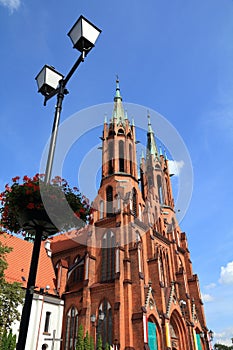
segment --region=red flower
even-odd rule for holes
[[[26,174],[23,178],[23,181],[26,182],[30,181],[31,180]]]
[[[17,182],[20,178],[21,177],[17,176],[13,178],[12,179],[13,182]]]
[[[34,209],[35,207],[34,203],[29,203],[27,206],[28,209]]]

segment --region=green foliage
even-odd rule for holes
[[[214,346],[214,350],[233,350],[233,346],[228,346],[218,343],[217,342]]]
[[[105,345],[105,350],[110,350],[110,344],[109,346],[108,341]]]
[[[98,336],[97,345],[97,350],[102,350],[102,348],[103,348],[101,335]]]
[[[6,329],[5,329],[0,337],[0,349],[3,350],[14,350],[16,347],[16,335],[13,335],[11,329],[8,334]]]
[[[84,350],[84,337],[83,339],[84,333],[83,327],[84,326],[80,325],[78,330],[78,334],[77,341],[76,350]]]
[[[0,328],[2,331],[6,330],[10,330],[12,323],[16,320],[20,320],[20,314],[18,310],[18,306],[23,303],[24,292],[23,291],[20,283],[17,282],[11,283],[6,282],[4,275],[5,269],[7,268],[6,255],[8,253],[13,249],[5,246],[0,242]]]
[[[4,280],[4,272],[8,265],[6,261],[6,254],[10,252],[11,250],[12,252],[12,248],[10,248],[6,246],[2,245],[1,241],[0,243],[0,282],[1,284]]]
[[[90,337],[88,333],[88,332],[87,330],[86,335],[84,339],[84,350],[90,350]]]
[[[90,350],[94,350],[94,341],[92,337],[90,337]]]
[[[84,326],[80,325],[78,331],[78,336],[77,341],[76,350],[94,350],[94,341],[93,339],[89,334],[87,330],[86,334],[84,338],[84,332],[83,327]]]

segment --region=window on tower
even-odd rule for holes
[[[132,210],[134,217],[137,217],[137,193],[135,188],[133,188],[132,193]]]
[[[163,195],[162,186],[161,176],[158,175],[157,177],[158,193],[159,199],[159,203],[162,204],[164,203]]]
[[[102,219],[103,219],[104,215],[104,202],[102,199],[99,204],[99,218]]]
[[[108,144],[108,173],[109,175],[113,174],[114,170],[113,162],[114,156],[113,146],[113,142],[111,139]]]
[[[108,186],[106,190],[106,194],[107,206],[107,217],[112,216],[113,212],[113,190],[112,186]]]
[[[132,157],[132,146],[133,145],[129,144],[129,155],[130,169],[130,174],[132,175],[133,174],[133,170]]]
[[[119,170],[120,172],[124,172],[124,143],[121,139],[119,142]]]
[[[113,231],[109,231],[104,234],[104,235],[102,239],[102,251],[101,272],[101,281],[104,282],[109,282],[114,280],[115,276],[115,237]]]

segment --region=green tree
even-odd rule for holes
[[[102,348],[103,348],[101,335],[98,336],[97,345],[97,350],[102,350]]]
[[[105,350],[110,350],[110,346],[108,342],[105,344]]]
[[[78,329],[78,334],[77,341],[76,350],[84,350],[84,332],[83,327],[81,324]]]
[[[90,337],[88,333],[88,332],[87,330],[86,335],[84,339],[84,350],[91,350],[90,347]]]
[[[2,335],[5,329],[9,331],[13,322],[20,319],[20,314],[18,310],[19,305],[23,303],[24,292],[20,283],[16,282],[12,283],[8,283],[5,279],[4,274],[7,267],[8,266],[6,256],[13,249],[3,245],[0,241],[0,332]]]
[[[217,342],[214,346],[214,350],[232,350],[233,348],[233,346],[228,346],[218,343]]]
[[[90,350],[94,350],[94,341],[92,337],[90,337]]]
[[[0,349],[3,350],[14,350],[16,347],[16,335],[13,335],[11,329],[9,333],[8,334],[6,328],[3,332],[2,336],[0,340]]]

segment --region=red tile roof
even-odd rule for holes
[[[88,230],[90,230],[89,226],[85,226],[85,227],[79,230],[74,230],[61,234],[51,237],[51,249],[53,253],[54,254],[58,252],[63,251],[70,249],[75,248],[81,245],[86,245],[87,236],[88,234]]]
[[[9,234],[0,234],[0,240],[3,245],[14,248],[10,253],[6,254],[6,258],[8,265],[7,269],[5,271],[5,278],[9,283],[16,282],[21,282],[23,287],[26,287],[29,271],[32,251],[33,247],[33,243],[24,240],[18,237]],[[50,286],[50,288],[48,291],[49,294],[55,294],[54,290],[55,286],[55,274],[51,259],[48,255],[44,247],[45,242],[42,242],[41,247],[38,268],[36,282],[37,290]]]

